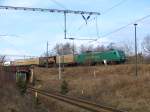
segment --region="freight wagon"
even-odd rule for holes
[[[52,56],[50,57],[40,57],[39,60],[39,66],[42,67],[46,67],[48,65],[50,67],[54,66],[56,63],[56,56]]]
[[[13,65],[18,66],[22,66],[35,65],[39,65],[39,58],[32,58],[28,59],[24,59],[16,60],[10,63]]]
[[[75,63],[74,56],[73,54],[69,54],[67,55],[62,55],[59,57],[60,56],[56,56],[56,64],[58,65],[60,63],[66,65],[73,65]]]

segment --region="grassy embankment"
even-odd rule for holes
[[[93,67],[76,67],[70,68],[72,67],[65,68],[65,70],[63,73],[62,78],[66,80],[68,82],[69,86],[69,91],[68,95],[78,97],[82,97],[105,105],[109,105],[119,109],[124,109],[129,111],[130,112],[149,112],[150,110],[150,65],[139,65],[138,68],[138,77],[135,76],[134,67],[134,65],[114,65],[110,66],[106,66],[108,67],[103,66]],[[48,68],[50,69],[42,68],[35,68],[35,72],[38,83],[37,83],[39,88],[47,89],[48,90],[56,90],[60,91],[61,81],[58,80],[58,69],[54,68]]]

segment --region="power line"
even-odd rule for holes
[[[80,31],[84,25],[88,25],[88,24],[82,24],[80,27],[78,27],[78,29],[74,32],[75,34]],[[97,18],[97,16],[94,17],[90,19],[89,22],[93,20],[96,20],[97,23],[96,17]],[[96,23],[97,26],[96,27],[97,30],[99,29],[98,24]],[[95,39],[89,39],[89,37],[88,38],[86,37],[85,38],[87,38],[87,40],[95,40]],[[98,34],[99,31],[96,31],[96,35]],[[70,33],[70,36],[71,36],[71,33]],[[98,36],[98,37],[100,37]],[[75,32],[76,32],[76,33]]]
[[[35,56],[23,55],[11,54],[0,54],[0,56],[15,57],[24,57],[35,58],[39,56]]]
[[[4,34],[0,34],[0,38],[3,37],[18,37],[18,35],[13,35],[15,34],[10,35]]]
[[[56,0],[49,0],[58,6],[66,10],[69,9],[65,7],[67,6],[65,6]],[[59,26],[63,28],[61,25]]]
[[[88,21],[90,21],[95,20],[95,24],[96,34],[97,38],[100,38],[100,34],[99,30],[100,32],[98,24],[98,19],[96,15],[95,17],[94,17]],[[89,25],[87,24],[82,24],[76,31],[76,33],[79,32],[84,25]],[[89,39],[89,36],[87,40],[97,40],[95,39]],[[70,34],[71,34],[71,33],[70,32]],[[86,36],[86,38],[87,38],[87,37]],[[84,40],[84,39],[83,38],[83,40]]]
[[[98,39],[100,37],[99,32],[100,31],[99,28],[97,19],[97,15],[96,18],[96,32]]]
[[[87,39],[81,38],[75,38],[71,37],[73,38],[68,38],[66,39],[73,40],[93,40],[93,41],[97,39],[92,39],[88,38],[90,39],[86,38]]]
[[[52,2],[61,7],[62,7],[62,8],[67,10],[69,8],[67,8],[62,4],[56,0],[51,0],[51,2]],[[84,15],[81,14],[84,20],[85,20],[85,19]],[[87,23],[88,18],[86,21]],[[67,34],[66,30],[65,33]],[[91,15],[87,16],[90,17],[90,16]],[[67,38],[70,39],[71,39],[71,38]],[[81,40],[83,40],[82,38]],[[65,17],[65,19],[66,19],[66,18]],[[66,35],[65,36],[66,38]],[[76,38],[74,38],[74,39],[75,39]],[[72,38],[72,39],[73,39],[73,38]]]
[[[16,47],[16,45],[9,41],[5,38],[0,38],[2,39],[7,42],[8,42],[10,46],[11,46],[18,51],[23,52],[25,51],[18,49],[18,47]],[[29,53],[28,52],[28,54],[29,54]]]
[[[78,32],[85,26],[88,25],[84,23],[86,22],[83,23],[79,26],[75,32],[77,33]],[[90,22],[94,20],[95,20],[96,17],[94,17],[91,19],[87,21]],[[72,29],[71,28],[71,30],[72,30]]]
[[[121,1],[110,8],[109,8],[102,13],[100,14],[103,15],[109,12],[115,8],[121,5],[126,1],[128,0],[123,0]],[[88,24],[83,24],[85,23],[81,24],[78,28],[76,32],[80,31],[85,25],[86,25]],[[97,29],[96,27],[97,35],[97,37],[100,37],[98,33],[99,31],[98,30],[98,23],[97,23],[96,24]],[[94,19],[88,20],[91,21],[96,19],[96,22],[97,22],[97,18],[97,17],[92,18]]]
[[[102,15],[103,15],[109,12],[115,8],[121,5],[128,0],[121,0],[120,2],[109,8],[102,13]]]
[[[120,31],[125,28],[129,26],[135,24],[133,23],[137,23],[146,19],[150,17],[150,15],[146,15],[148,16],[145,16],[130,23],[119,28],[114,30],[115,31],[112,31],[101,36],[104,37],[105,37]]]
[[[67,10],[69,8],[67,8],[62,4],[56,0],[51,0],[52,2],[61,7],[62,7],[62,8]],[[75,40],[94,40],[92,39],[85,39],[73,38],[68,38],[66,39]],[[86,18],[86,23],[88,19],[87,18],[90,18],[90,15]],[[84,15],[81,14],[84,19],[85,19]],[[65,32],[66,32],[66,31],[65,30]]]
[[[0,6],[0,9],[11,10],[15,10],[30,11],[44,12],[55,13],[62,13],[64,16],[64,39],[67,39],[67,23],[66,25],[67,19],[66,21],[67,14],[71,13],[74,14],[79,14],[84,15],[84,14],[88,15],[89,18],[91,15],[100,15],[100,13],[99,12],[95,12],[81,11],[70,10],[66,10],[52,9],[37,8],[24,7],[20,7],[8,6]]]
[[[69,8],[67,8],[62,4],[56,0],[50,0],[50,1],[59,6],[62,7],[62,8],[67,10]]]
[[[101,38],[103,38],[118,32],[129,26],[142,21],[150,17],[150,15],[146,15],[148,16],[145,16],[130,23],[119,28],[112,31],[101,36]],[[89,43],[93,42],[95,41],[89,41]]]
[[[84,23],[80,25],[76,31],[76,32],[80,31],[83,27],[87,25],[87,24]],[[93,18],[88,21],[90,22],[94,20],[95,20],[96,17]]]
[[[15,45],[10,42],[5,38],[2,37],[11,37],[9,36],[19,37],[16,35],[0,35],[0,39],[2,39],[7,42],[9,43],[9,45],[13,47],[17,50],[19,50]],[[16,56],[17,58],[18,55],[8,55],[4,54],[2,55],[9,56],[14,56],[15,57]],[[19,55],[21,58],[22,56],[27,57],[26,55]],[[27,56],[30,57],[32,56]]]

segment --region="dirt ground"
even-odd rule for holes
[[[69,86],[69,91],[68,95],[75,97],[79,97],[87,99],[101,104],[111,106],[119,109],[126,110],[130,112],[150,112],[150,65],[138,65],[138,75],[136,78],[135,73],[135,69],[134,65],[130,64],[126,65],[116,65],[104,66],[82,67],[70,67],[64,68],[64,72],[62,74],[62,80],[58,79],[58,68],[48,68],[50,69],[42,68],[36,68],[34,69],[34,73],[36,77],[36,85],[37,87],[42,89],[46,89],[50,91],[60,91],[60,87],[63,79],[67,81]]]

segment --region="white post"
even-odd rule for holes
[[[37,90],[35,93],[35,98],[39,97],[38,96]]]
[[[33,83],[34,76],[34,72],[33,68],[29,70],[32,72],[30,72],[31,74],[30,79],[29,79],[31,84],[32,83]]]
[[[94,69],[94,78],[96,78],[96,71]]]
[[[104,61],[104,65],[107,66],[107,60],[102,60]]]
[[[35,95],[35,103],[38,104],[38,94],[36,90]]]
[[[84,95],[84,91],[83,88],[81,92],[82,94],[83,95]]]
[[[59,53],[59,80],[61,80],[61,58]]]

